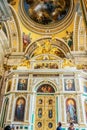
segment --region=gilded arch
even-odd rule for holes
[[[48,86],[51,86],[52,89],[54,94],[57,91],[57,86],[55,85],[55,83],[53,83],[52,81],[49,81],[49,80],[48,81],[42,81],[37,83],[34,88],[36,92],[39,92],[39,90],[41,90],[41,87],[43,87],[43,85],[48,85]],[[52,93],[51,91],[50,93]],[[39,89],[40,88],[40,89]],[[48,92],[49,93],[49,92]]]
[[[37,55],[46,54],[53,54],[62,58],[66,58],[64,57],[69,58],[71,58],[72,57],[70,49],[66,43],[62,40],[57,38],[48,37],[44,37],[39,39],[38,39],[30,44],[26,49],[25,52],[25,54],[29,59]]]

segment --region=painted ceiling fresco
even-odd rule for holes
[[[57,0],[59,1],[55,0],[54,1],[52,0],[36,0],[38,1],[34,0],[24,0],[24,8],[26,12],[27,15],[34,21],[40,24],[46,25],[57,22],[61,21],[67,14],[69,10],[70,6],[70,0],[66,1],[68,0]]]

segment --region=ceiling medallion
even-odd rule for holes
[[[19,15],[23,24],[24,24],[26,28],[34,32],[41,34],[51,34],[60,32],[68,26],[71,22],[73,17],[74,11],[74,1],[72,0],[42,0],[20,0],[19,7]]]

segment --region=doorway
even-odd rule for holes
[[[53,95],[37,95],[36,100],[36,104],[35,119],[35,130],[55,130],[56,128],[56,112],[55,108],[56,110],[55,96]]]

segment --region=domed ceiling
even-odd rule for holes
[[[32,0],[26,0],[24,4],[24,7],[26,12],[32,20],[33,20],[37,23],[45,25],[47,25],[58,22],[64,18],[67,14],[69,10],[70,6],[70,0],[69,2],[65,0],[60,1],[54,0],[55,1],[50,0],[46,0],[36,1],[34,3],[34,0],[30,1]],[[29,8],[26,8],[27,7]]]
[[[42,34],[50,34],[57,33],[61,31],[68,26],[71,22],[73,17],[74,11],[74,1],[72,0],[42,0],[20,0],[19,7],[19,15],[23,24],[28,28],[26,29],[30,29],[35,32]]]

